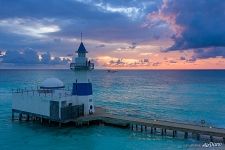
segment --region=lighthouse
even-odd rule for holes
[[[82,32],[81,34],[81,42],[78,49],[73,57],[72,62],[70,65],[70,69],[74,72],[74,81],[72,91],[72,95],[76,96],[76,97],[78,104],[83,104],[84,106],[84,115],[93,114],[95,110],[94,107],[92,96],[93,91],[92,90],[92,86],[91,79],[89,73],[91,71],[94,69],[94,63],[91,63],[89,59],[85,56],[88,52],[85,47],[82,41]]]
[[[14,113],[19,114],[20,121],[24,117],[22,116],[26,114],[28,121],[30,117],[34,117],[38,118],[42,121],[44,119],[51,121],[57,121],[55,122],[65,123],[75,119],[81,116],[93,114],[95,111],[92,96],[92,85],[90,76],[89,72],[94,69],[94,64],[86,57],[87,51],[82,41],[82,33],[81,36],[81,42],[73,58],[70,68],[74,73],[72,85],[72,89],[65,87],[64,83],[60,79],[53,77],[45,79],[36,89],[32,88],[20,89],[12,89],[13,98],[12,103],[12,118],[14,118]]]

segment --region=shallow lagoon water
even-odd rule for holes
[[[105,71],[96,70],[91,73],[94,91],[94,98],[96,105],[103,106],[109,109],[111,113],[122,114],[144,118],[154,118],[168,120],[175,120],[181,122],[187,122],[197,124],[203,119],[205,120],[207,125],[219,127],[225,127],[225,71],[132,71],[121,71],[114,73],[108,73]],[[179,149],[201,149],[202,141],[196,141],[192,139],[185,140],[181,138],[174,139],[170,137],[153,136],[144,133],[132,132],[129,130],[116,128],[105,126],[95,126],[87,128],[66,128],[60,129],[56,127],[48,127],[26,122],[21,123],[11,121],[11,102],[12,98],[10,92],[12,88],[36,87],[40,82],[49,77],[56,77],[62,80],[68,87],[73,81],[74,73],[68,70],[0,70],[0,150],[7,150],[16,149],[20,150],[31,149],[66,149],[74,150],[79,149],[139,149],[166,149],[170,150]],[[223,146],[218,149],[224,149]]]

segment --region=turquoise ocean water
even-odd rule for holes
[[[120,71],[112,74],[102,70],[96,70],[91,73],[93,84],[94,93],[93,97],[96,105],[106,107],[113,113],[134,116],[144,118],[154,118],[168,120],[175,120],[181,122],[199,124],[201,120],[205,120],[207,125],[225,128],[225,71],[212,70],[192,71]],[[0,150],[79,150],[83,149],[86,150],[107,149],[111,150],[136,149],[140,150],[147,149],[152,150],[199,149],[205,149],[200,146],[205,142],[190,139],[185,140],[181,137],[176,138],[156,136],[144,133],[132,132],[127,129],[122,129],[105,126],[96,126],[85,128],[77,128],[67,127],[62,129],[55,127],[49,127],[38,124],[24,122],[20,123],[11,121],[11,105],[12,97],[10,92],[12,88],[16,88],[35,87],[48,77],[56,77],[62,80],[68,86],[73,83],[74,73],[69,70],[0,70]],[[220,149],[225,149],[225,147],[220,147]]]

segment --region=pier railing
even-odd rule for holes
[[[36,89],[32,88],[26,89],[26,88],[24,89],[20,88],[16,89],[12,89],[12,94],[19,94],[24,95],[24,94],[28,95],[39,96],[59,98],[66,97],[72,97],[72,89],[69,87],[62,89],[60,89],[60,93],[55,93],[54,90],[50,89],[41,89],[37,87]]]
[[[191,125],[201,127],[211,128],[224,129],[223,127],[214,127],[216,126],[209,122],[204,123],[206,124],[201,124],[201,120],[200,119],[198,123],[197,120],[193,121],[187,120],[171,119],[166,119],[166,118],[164,119],[159,117],[153,116],[152,118],[152,116],[147,114],[142,116],[140,115],[137,116],[135,113],[126,113],[122,111],[114,109],[108,107],[107,109],[107,113],[113,115],[119,116],[122,115],[124,117],[130,118],[145,119],[150,120],[156,122],[161,122],[161,121],[169,123],[178,123],[184,125]]]

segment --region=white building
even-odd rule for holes
[[[65,88],[64,83],[56,78],[49,78],[43,81],[38,88],[34,90],[32,89],[21,89],[13,90],[12,110],[13,118],[15,113],[19,113],[20,115],[25,114],[28,116],[34,116],[44,118],[51,120],[63,122],[64,121],[68,121],[84,115],[90,115],[94,113],[94,106],[92,98],[92,84],[88,72],[94,69],[94,64],[90,62],[86,56],[87,52],[82,42],[76,52],[78,55],[73,57],[72,63],[70,64],[70,68],[74,73],[74,83],[72,83],[72,89]]]

